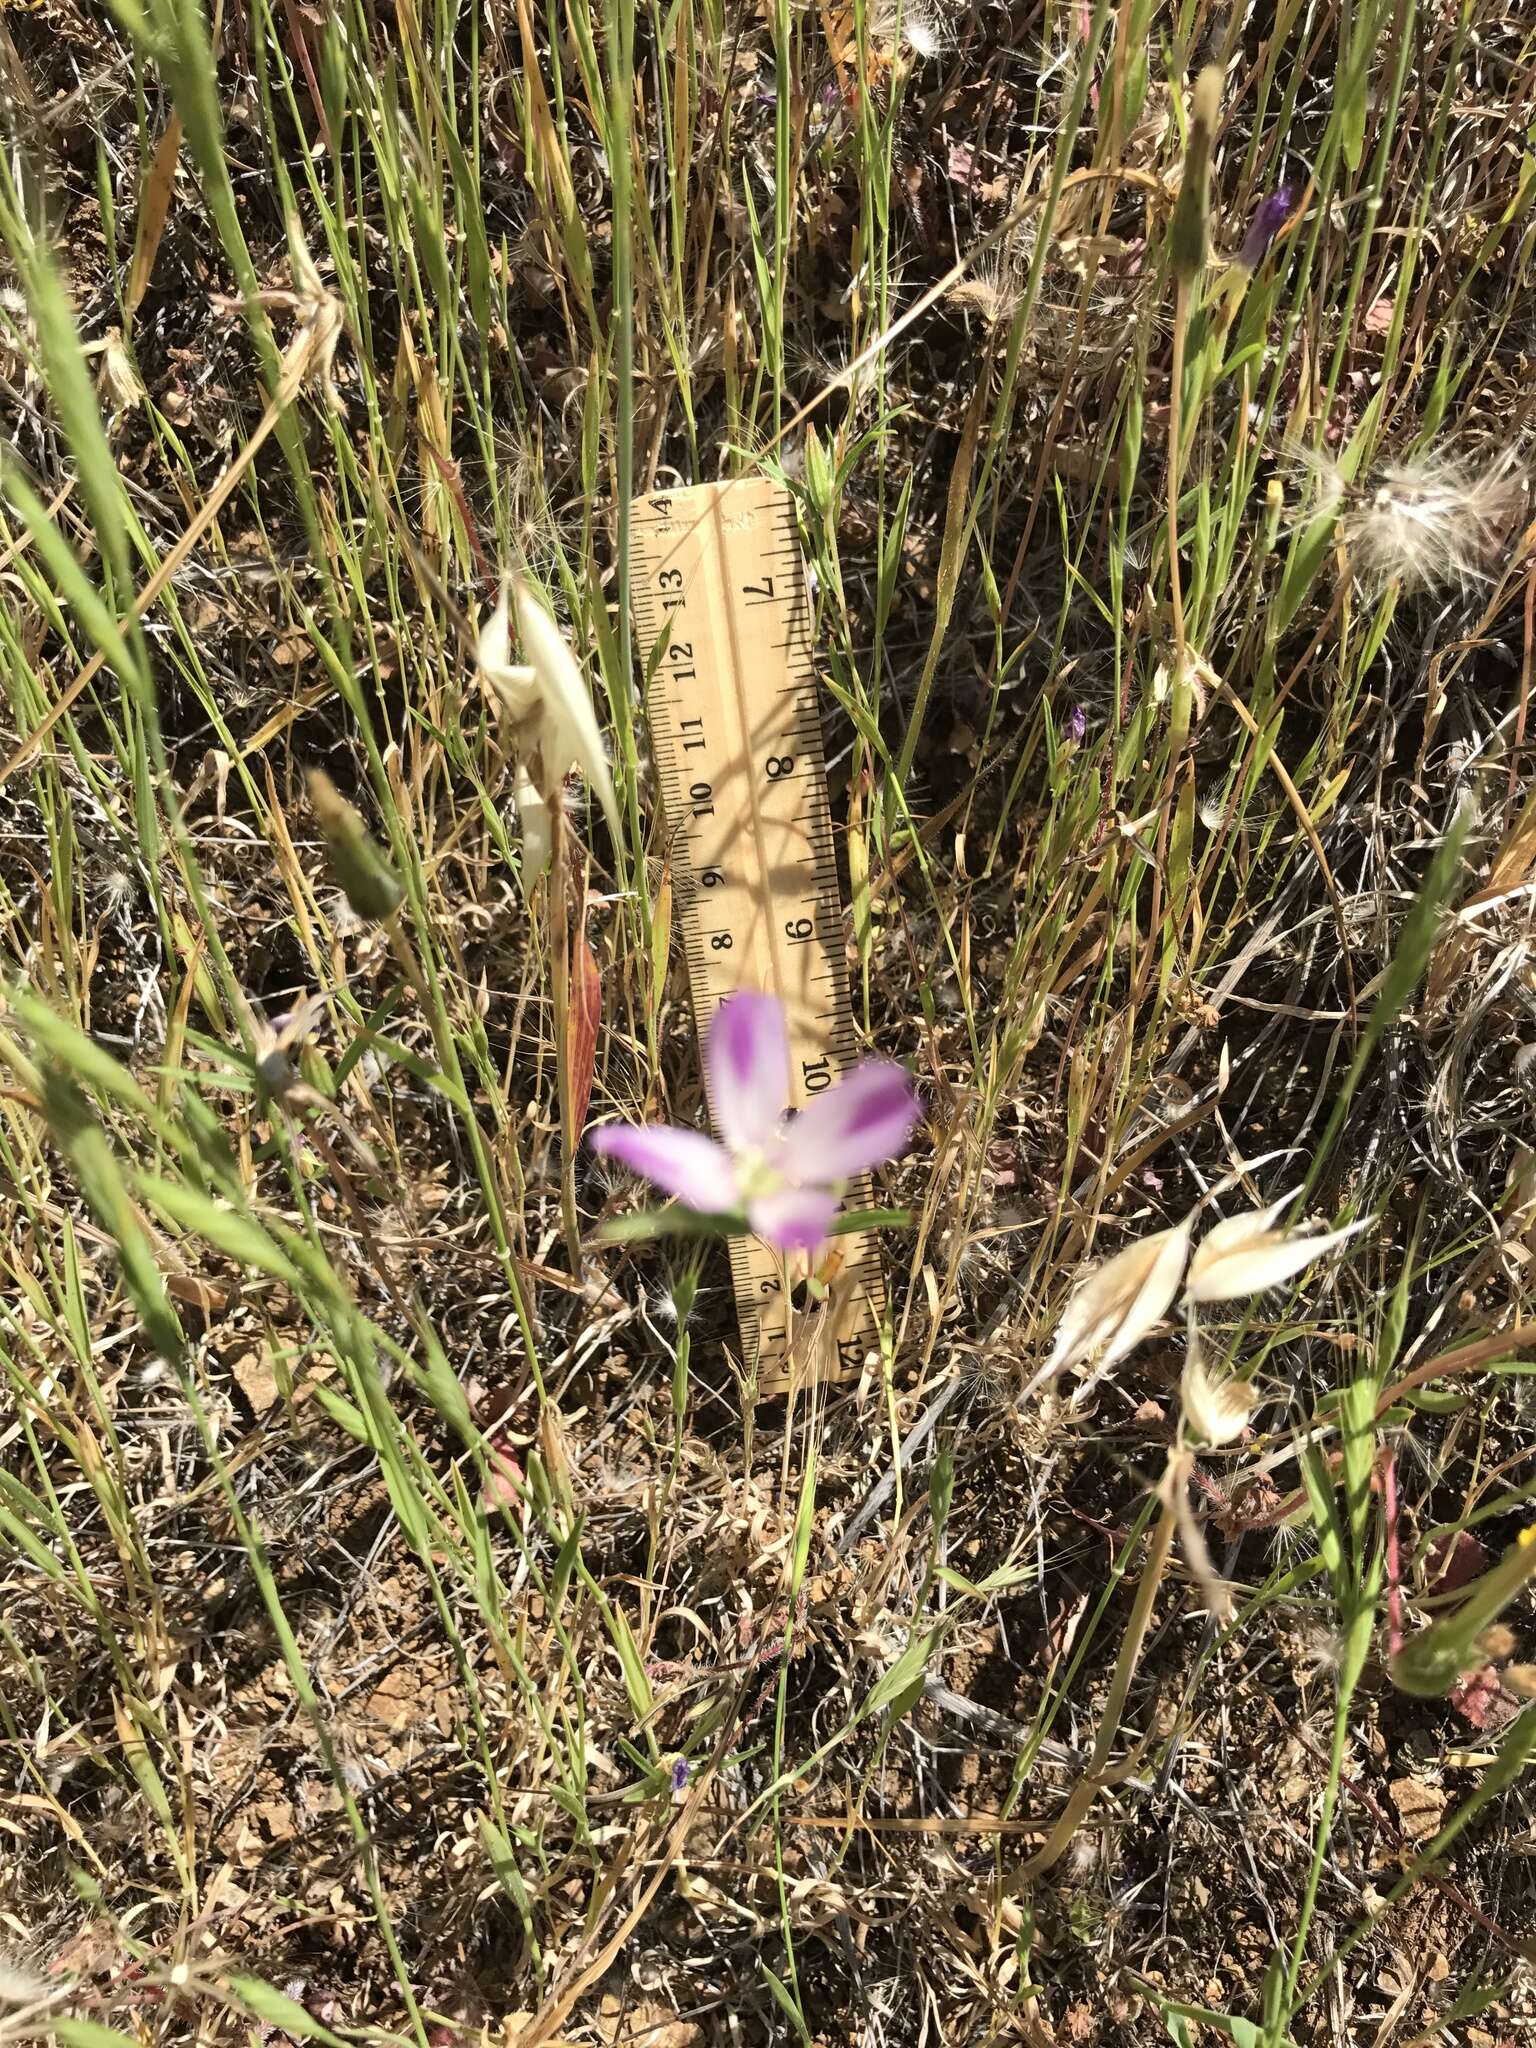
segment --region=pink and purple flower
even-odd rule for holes
[[[593,1150],[632,1169],[697,1213],[744,1219],[754,1232],[780,1250],[813,1250],[825,1240],[839,1205],[841,1183],[903,1152],[918,1116],[915,1092],[906,1070],[890,1060],[866,1060],[792,1116],[789,1111],[790,1052],[783,1006],[772,996],[742,991],[720,1002],[705,1045],[706,1085],[720,1142],[696,1131],[668,1126],[605,1125],[590,1135]]]

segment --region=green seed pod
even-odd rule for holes
[[[1170,263],[1174,278],[1183,285],[1194,281],[1203,271],[1207,260],[1209,236],[1209,183],[1211,148],[1219,119],[1223,74],[1218,66],[1208,66],[1200,72],[1193,89],[1183,177],[1170,228]]]
[[[324,771],[315,768],[308,774],[308,793],[321,833],[325,840],[334,877],[352,910],[360,917],[379,924],[391,917],[403,901],[404,891],[383,850],[374,843],[356,809],[342,797]]]

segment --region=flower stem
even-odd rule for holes
[[[1088,1764],[1041,1849],[1004,1881],[1004,1893],[1013,1894],[1056,1864],[1085,1820],[1099,1792],[1130,1774],[1138,1765],[1152,1736],[1149,1731],[1136,1742],[1129,1755],[1111,1771],[1104,1768],[1115,1740],[1151,1618],[1154,1602],[1168,1564],[1176,1523],[1176,1490],[1183,1482],[1185,1453],[1171,1455],[1160,1489],[1162,1507],[1136,1591],[1130,1619],[1120,1648]]]
[[[584,1266],[575,1191],[576,1138],[571,1069],[570,1011],[570,912],[566,822],[558,790],[550,804],[551,832],[551,861],[546,886],[546,909],[549,943],[552,954],[552,984],[560,1133],[560,1195],[562,1222],[573,1276],[580,1278]]]

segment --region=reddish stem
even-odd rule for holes
[[[1394,1450],[1388,1448],[1383,1451],[1380,1472],[1385,1538],[1385,1565],[1387,1586],[1388,1642],[1389,1657],[1397,1657],[1404,1640],[1404,1604],[1401,1580]]]

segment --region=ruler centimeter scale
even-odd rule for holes
[[[832,1085],[859,1057],[849,995],[841,897],[831,825],[806,583],[792,498],[768,478],[744,479],[650,493],[632,503],[631,609],[649,682],[648,711],[697,1026],[703,1036],[722,997],[744,988],[776,994],[784,1005],[791,1051],[791,1102],[797,1107]],[[763,1394],[782,1390],[791,1376],[791,1350],[806,1322],[788,1299],[784,1258],[756,1237],[737,1236],[729,1249],[746,1362]],[[864,1233],[834,1239],[842,1263],[832,1289],[830,1345],[794,1376],[806,1381],[854,1376],[877,1349],[885,1296],[877,1245]],[[869,1206],[870,1180],[864,1175],[848,1186],[844,1207]]]

